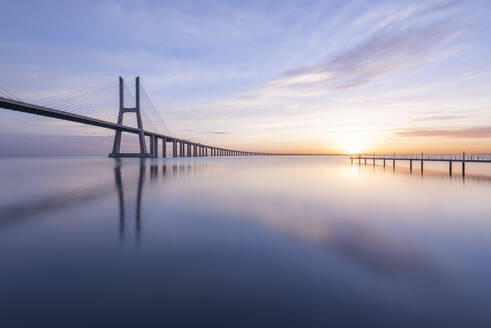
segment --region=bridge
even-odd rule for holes
[[[452,176],[453,172],[453,162],[461,163],[461,175],[465,177],[466,163],[491,163],[491,157],[488,155],[471,155],[466,157],[466,153],[464,151],[461,155],[425,155],[422,153],[419,155],[409,154],[411,155],[395,154],[388,155],[366,154],[360,154],[350,157],[351,165],[356,160],[360,165],[363,159],[365,165],[367,164],[367,160],[375,165],[377,161],[382,162],[385,168],[387,161],[392,162],[393,169],[395,169],[396,161],[402,161],[409,162],[409,168],[411,173],[413,169],[413,161],[418,162],[422,174],[424,169],[424,162],[447,162],[448,164],[449,175]]]
[[[135,107],[125,107],[125,103],[124,80],[119,76],[119,108],[117,122],[112,122],[96,118],[81,114],[72,113],[67,110],[57,109],[25,102],[22,101],[5,90],[0,93],[0,108],[73,122],[114,130],[115,132],[113,147],[112,151],[108,156],[114,158],[130,157],[145,158],[155,158],[159,157],[159,143],[161,143],[161,155],[164,159],[167,155],[167,144],[171,143],[173,157],[223,156],[263,156],[280,155],[271,153],[245,151],[218,147],[176,137],[144,129],[143,125],[141,105],[141,97],[140,78],[136,76],[135,83]],[[139,136],[138,137],[140,151],[133,153],[125,153],[121,152],[121,139],[122,133],[127,133]],[[123,124],[123,119],[126,114],[135,114],[137,125],[136,127],[128,126]],[[67,108],[73,108],[75,100],[65,101]],[[149,141],[149,147],[148,152],[146,138],[148,137]],[[87,97],[95,99],[98,97],[92,95]]]

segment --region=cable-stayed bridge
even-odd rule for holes
[[[135,78],[135,93],[133,98],[130,89],[125,86],[124,80],[119,77],[119,105],[107,100],[114,97],[114,88],[106,86],[98,86],[94,88],[45,97],[31,102],[23,101],[5,89],[0,86],[0,108],[68,121],[114,130],[115,134],[112,152],[108,155],[115,158],[126,157],[154,158],[159,157],[159,143],[161,147],[161,157],[167,157],[167,143],[172,144],[172,157],[219,156],[257,156],[276,155],[271,153],[253,152],[218,147],[199,143],[173,136],[140,83],[140,77]],[[139,152],[121,152],[121,138],[123,133],[138,135]],[[134,98],[134,103],[130,102]]]

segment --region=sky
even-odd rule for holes
[[[245,150],[297,153],[354,153],[363,152],[406,153],[491,152],[491,1],[485,1],[178,1],[14,1],[0,0],[3,14],[0,23],[0,85],[23,100],[33,100],[107,83],[116,84],[120,74],[132,89],[134,77],[140,76],[146,92],[173,135],[213,145]],[[87,136],[104,138],[105,142],[114,132],[0,109],[0,152],[6,144],[11,148],[26,142],[18,134],[31,134],[41,143],[35,147],[42,150],[42,138],[52,139],[53,135],[68,136],[67,142],[87,143]]]

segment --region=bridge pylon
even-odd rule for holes
[[[122,130],[115,130],[115,136],[114,140],[112,153],[109,154],[109,157],[115,158],[128,157],[137,157],[141,158],[150,157],[152,156],[147,152],[144,132],[141,115],[140,104],[140,78],[136,76],[135,83],[135,108],[126,108],[124,105],[124,81],[122,77],[119,77],[119,109],[118,120],[117,124],[121,126],[123,123],[123,115],[126,113],[134,113],[136,114],[139,139],[140,151],[139,153],[120,153],[121,139]]]

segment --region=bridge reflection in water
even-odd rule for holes
[[[124,241],[126,225],[126,215],[125,206],[126,202],[123,184],[122,171],[123,164],[120,158],[115,159],[114,174],[114,181],[118,197],[119,209],[119,234],[120,242]],[[143,158],[139,162],[139,170],[136,194],[135,215],[135,232],[136,243],[139,244],[141,236],[141,211],[143,191],[146,179],[147,165],[147,160]],[[166,177],[169,171],[171,176],[182,176],[196,172],[196,170],[203,167],[202,163],[185,164],[181,163],[179,164],[173,163],[172,165],[164,162],[161,166],[162,177]],[[159,165],[155,163],[151,163],[149,166],[150,176],[150,182],[154,183],[157,181],[159,173]],[[173,169],[168,170],[169,166]]]
[[[435,326],[490,327],[491,318],[487,313],[490,268],[484,264],[491,247],[489,240],[489,180],[481,185],[469,177],[463,189],[461,177],[448,177],[444,164],[438,176],[432,173],[432,164],[425,167],[424,186],[420,177],[399,165],[395,169],[378,166],[350,165],[347,157],[284,157],[241,160],[216,158],[171,160],[155,159],[79,159],[0,162],[9,168],[0,171],[5,205],[0,205],[0,232],[2,267],[0,271],[0,307],[18,327],[34,326],[42,320],[50,326],[64,315],[67,323],[77,319],[85,327],[104,322],[109,326],[125,326],[130,322],[143,325],[164,319],[169,326],[183,325],[232,326],[239,321],[250,327],[263,326],[256,318],[273,318],[264,326],[329,326],[358,327],[371,320],[388,323],[384,327],[426,326],[429,321]],[[7,199],[13,190],[23,196]],[[20,218],[31,217],[30,225]]]

